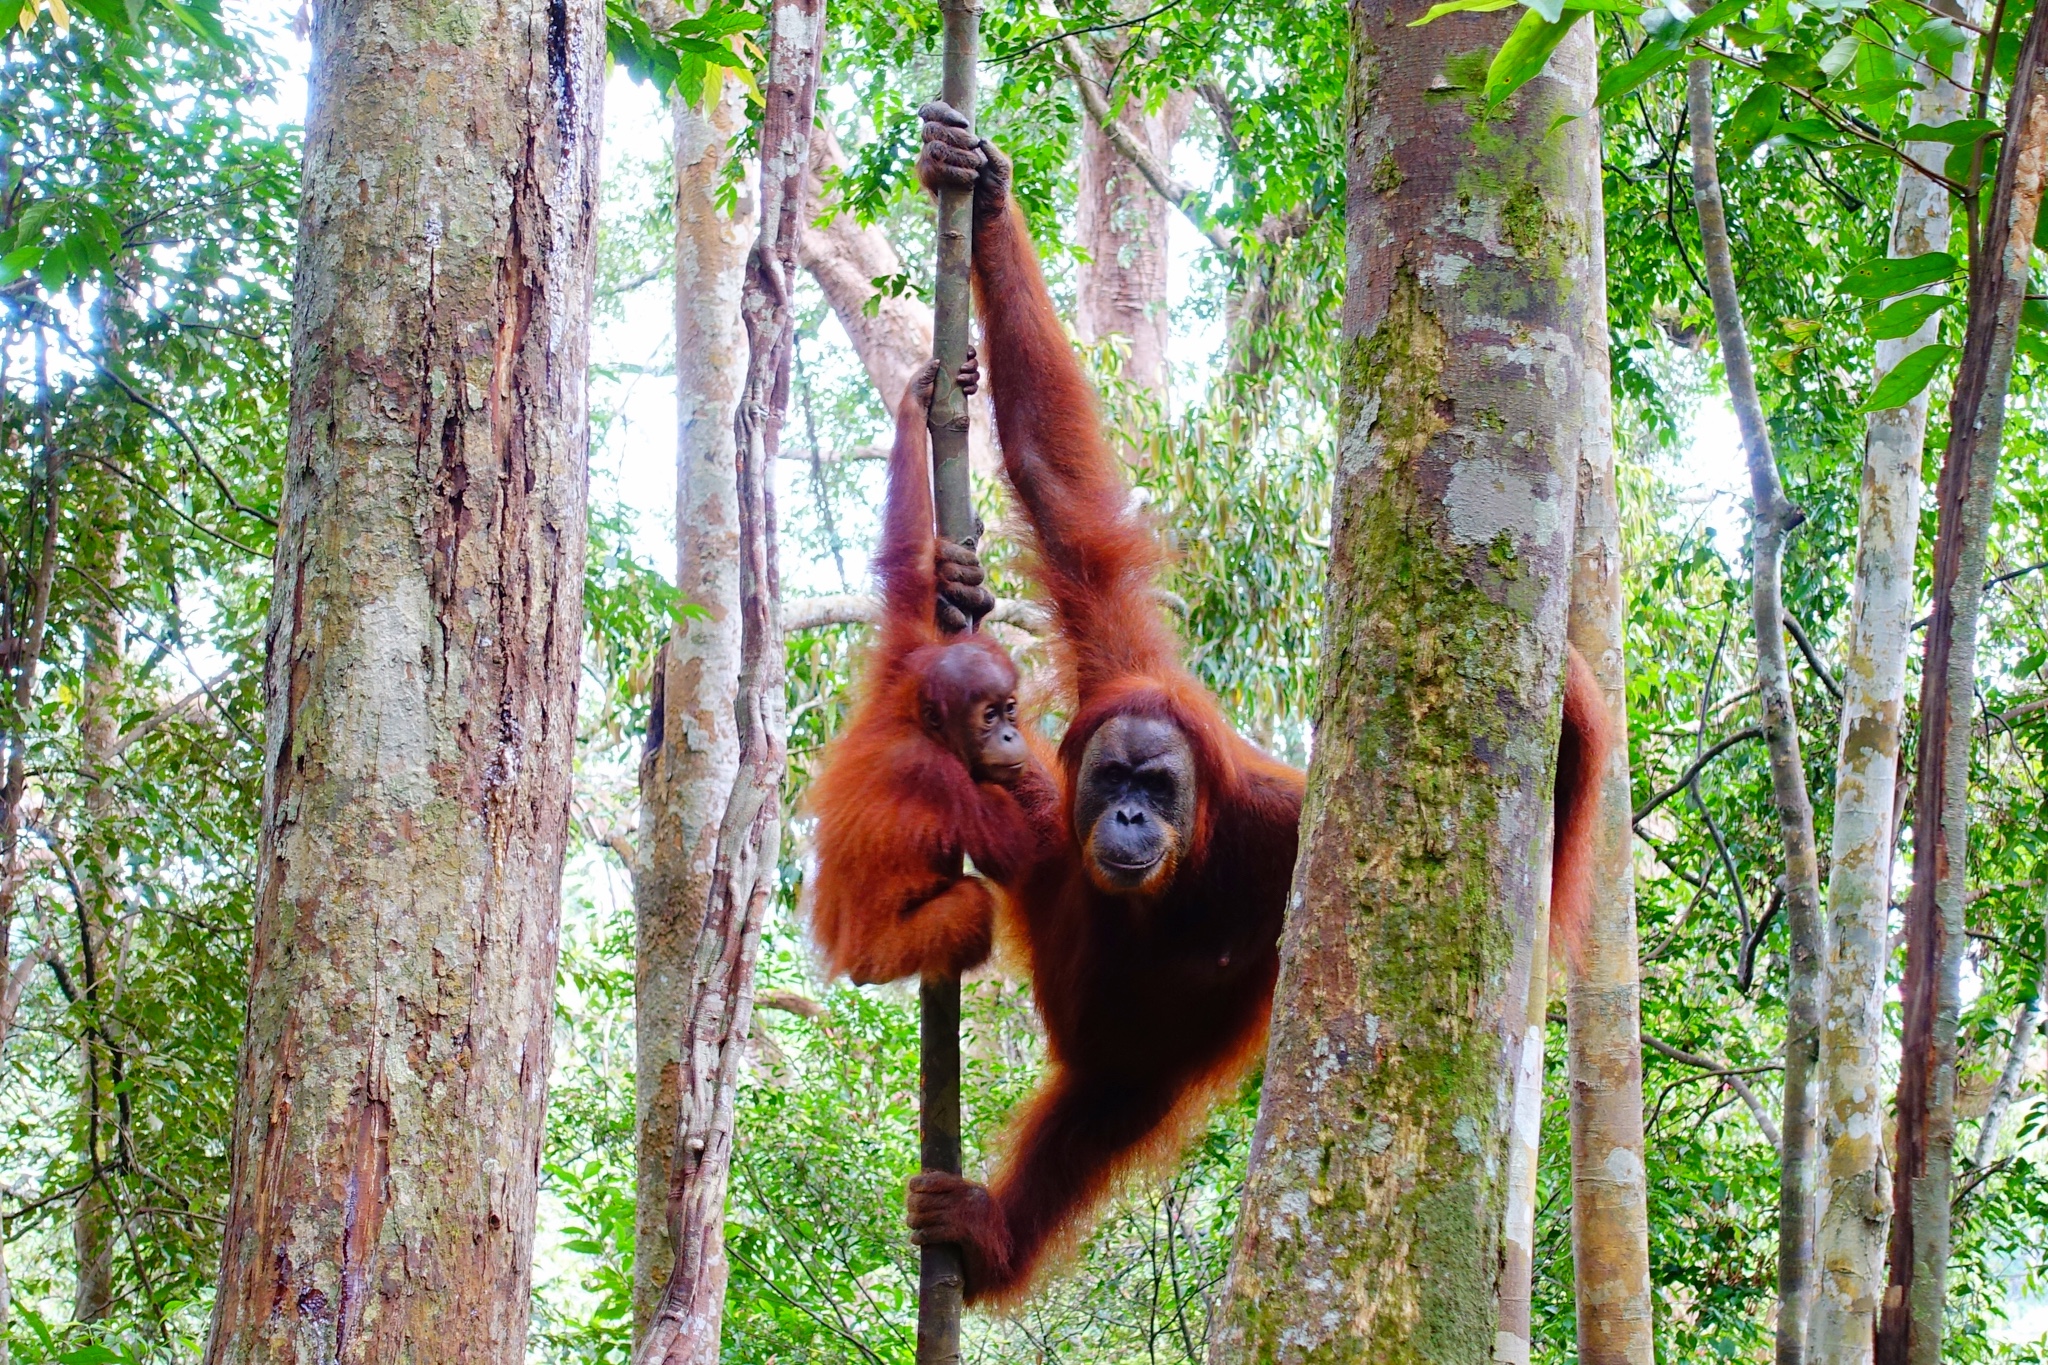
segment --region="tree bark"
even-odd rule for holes
[[[1968,798],[1977,626],[2010,376],[2048,158],[2048,10],[2035,11],[2018,54],[1997,174],[1984,214],[1983,239],[1972,252],[1967,333],[1950,409],[1950,433],[1937,488],[1938,523],[1931,618],[1924,647],[1915,797],[1913,886],[1906,907],[1907,957],[1887,1289],[1879,1320],[1876,1359],[1884,1365],[1937,1365],[1941,1358],[1950,1232],[1956,1045],[1966,898]]]
[[[588,432],[585,391],[606,21],[596,0],[472,0],[425,6],[394,0],[336,0],[316,8],[294,326],[291,424],[268,639],[266,772],[248,1017],[231,1139],[232,1188],[207,1362],[523,1362],[581,646]]]
[[[1639,974],[1624,647],[1626,595],[1607,358],[1608,336],[1604,290],[1589,303],[1583,337],[1586,413],[1578,466],[1578,501],[1568,635],[1597,677],[1617,742],[1608,755],[1593,838],[1592,901],[1582,943],[1566,955],[1574,1271],[1579,1359],[1586,1365],[1652,1365],[1654,1349],[1644,1158]],[[1604,243],[1596,234],[1599,278],[1604,280]]]
[[[1086,257],[1078,272],[1076,332],[1085,344],[1121,335],[1129,346],[1121,373],[1127,382],[1164,404],[1168,395],[1167,347],[1170,321],[1168,286],[1168,205],[1108,134],[1102,121],[1088,117],[1082,126],[1075,234]],[[1176,91],[1155,111],[1148,111],[1144,97],[1134,92],[1107,95],[1109,117],[1162,165],[1169,164],[1174,146],[1187,129],[1194,102],[1193,91]],[[1107,89],[1127,43],[1088,54],[1085,65],[1074,77]]]
[[[735,712],[740,650],[740,562],[735,425],[747,359],[739,308],[745,258],[755,232],[752,193],[745,190],[733,214],[722,213],[715,202],[735,140],[745,125],[744,86],[730,79],[707,112],[678,101],[673,115],[676,155],[677,589],[709,616],[675,624],[660,659],[646,752],[640,767],[641,808],[635,873],[636,1215],[634,1298],[636,1340],[645,1334],[669,1278],[674,1252],[668,1240],[667,1184],[678,1116],[683,1028],[690,1011],[695,944],[709,895],[719,825],[740,757]]]
[[[1690,61],[1688,107],[1695,207],[1723,362],[1749,468],[1752,491],[1752,606],[1759,698],[1785,863],[1784,906],[1790,955],[1779,1193],[1778,1312],[1776,1343],[1777,1365],[1800,1365],[1805,1359],[1806,1326],[1813,1293],[1815,1155],[1818,1114],[1819,975],[1824,949],[1813,811],[1805,779],[1785,645],[1781,568],[1787,538],[1805,516],[1785,498],[1756,385],[1735,278],[1717,167],[1711,60]]]
[[[777,0],[771,9],[762,125],[759,226],[744,268],[740,308],[749,347],[745,380],[735,418],[741,643],[736,699],[739,757],[718,834],[706,908],[696,937],[681,1040],[677,1114],[668,1183],[669,1239],[675,1263],[656,1313],[634,1352],[635,1365],[717,1365],[727,1270],[723,1238],[738,1076],[751,1023],[755,966],[765,917],[776,886],[781,828],[780,794],[785,765],[784,672],[771,479],[788,392],[794,336],[793,292],[823,32],[823,0]]]
[[[1822,1096],[1817,1278],[1808,1355],[1818,1365],[1870,1365],[1883,1278],[1883,1249],[1890,1202],[1884,1180],[1883,995],[1895,836],[1894,812],[1905,701],[1906,668],[1915,619],[1914,582],[1928,398],[1924,393],[1905,406],[1876,412],[1868,419],[1849,630],[1842,661],[1842,701],[1827,906],[1827,957],[1822,983],[1819,1067]],[[1946,249],[1952,228],[1948,188],[1908,168],[1902,168],[1894,208],[1889,254],[1903,258]],[[1945,74],[1920,63],[1911,122],[1936,126],[1966,116],[1971,45],[1966,43]],[[1874,378],[1881,379],[1905,356],[1937,340],[1939,321],[1931,319],[1908,338],[1877,342]],[[1907,149],[1923,165],[1937,164],[1947,151],[1941,144],[1922,143]]]
[[[1317,731],[1273,1026],[1236,1252],[1212,1361],[1481,1362],[1516,1345],[1499,1336],[1513,1071],[1523,1038],[1556,751],[1574,506],[1587,417],[1585,340],[1601,297],[1598,133],[1587,113],[1596,83],[1593,27],[1578,25],[1507,117],[1476,128],[1477,91],[1452,100],[1432,93],[1467,69],[1461,55],[1509,34],[1513,13],[1414,28],[1424,0],[1359,0],[1351,9],[1356,95],[1348,138],[1350,240],[1335,518]]]
[[[1526,1010],[1514,1070],[1508,1144],[1507,1203],[1503,1234],[1504,1252],[1494,1359],[1529,1361],[1533,1305],[1534,1242],[1540,1156],[1550,965],[1550,908],[1547,895],[1538,908],[1530,959]],[[1537,865],[1550,865],[1547,849],[1534,860]]]

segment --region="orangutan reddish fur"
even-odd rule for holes
[[[948,651],[982,651],[1005,672],[1014,693],[1017,672],[1004,648],[982,633],[942,636],[933,616],[937,583],[925,407],[913,384],[900,406],[876,570],[883,592],[882,619],[848,727],[830,748],[807,800],[817,819],[816,869],[808,888],[809,923],[829,972],[865,985],[924,974],[956,974],[987,959],[996,904],[984,877],[1000,885],[1019,876],[1046,838],[1058,804],[1044,757],[1025,728],[1030,757],[1023,775],[1008,785],[974,779],[967,760],[933,734],[922,718],[937,664]],[[983,876],[973,876],[963,867],[963,853]]]
[[[1054,312],[1020,211],[985,179],[976,189],[975,290],[1006,473],[1037,535],[1038,573],[1052,600],[1077,710],[1059,751],[1063,807],[1057,839],[1013,894],[1050,1050],[1050,1075],[1013,1122],[1007,1156],[988,1187],[929,1173],[912,1181],[911,1216],[919,1241],[961,1244],[970,1301],[1003,1303],[1023,1296],[1044,1256],[1074,1233],[1120,1172],[1151,1155],[1167,1155],[1214,1096],[1237,1083],[1263,1051],[1277,970],[1277,947],[1295,856],[1304,777],[1237,736],[1212,697],[1187,670],[1149,587],[1162,558],[1104,441],[1094,398]],[[1072,821],[1080,759],[1093,733],[1117,713],[1168,719],[1192,745],[1197,775],[1196,813],[1168,885],[1154,894],[1106,894],[1091,879]],[[1556,846],[1557,921],[1567,938],[1584,916],[1590,819],[1605,747],[1605,715],[1589,669],[1574,654],[1567,671]]]

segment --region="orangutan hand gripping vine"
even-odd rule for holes
[[[993,606],[973,552],[934,537],[926,422],[939,366],[934,360],[914,378],[899,407],[876,571],[883,589],[883,617],[849,727],[831,746],[808,800],[818,820],[815,873],[808,889],[809,921],[829,972],[865,985],[920,974],[956,974],[983,961],[990,950],[995,899],[983,877],[1001,885],[1019,877],[1050,836],[1058,805],[1045,762],[1017,721],[1017,668],[1001,646],[982,633],[947,635],[942,627],[968,628]],[[972,352],[958,379],[970,394],[977,380]],[[967,873],[963,854],[983,876]]]
[[[1009,197],[1009,163],[946,105],[927,105],[920,175],[927,188],[974,191],[974,280],[1006,473],[1037,536],[1038,574],[1053,603],[1077,710],[1059,751],[1063,800],[1056,841],[1013,890],[1050,1051],[1050,1075],[1015,1123],[1010,1151],[989,1187],[935,1172],[912,1179],[907,1207],[915,1241],[961,1245],[970,1301],[1011,1300],[1024,1293],[1045,1252],[1078,1224],[1122,1169],[1149,1153],[1166,1151],[1218,1090],[1236,1083],[1263,1048],[1271,1007],[1283,908],[1295,858],[1304,777],[1254,748],[1231,729],[1213,698],[1189,672],[1149,590],[1161,557],[1104,442],[1094,399],[1054,312],[1021,214]],[[1605,740],[1590,672],[1573,656],[1567,678],[1554,874],[1561,922],[1583,910],[1585,834]]]

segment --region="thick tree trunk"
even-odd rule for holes
[[[1475,100],[1431,94],[1466,69],[1461,55],[1507,37],[1515,14],[1413,28],[1424,0],[1360,0],[1351,8],[1357,96],[1348,135],[1350,256],[1335,523],[1315,749],[1262,1097],[1237,1245],[1213,1361],[1482,1362],[1514,1344],[1499,1338],[1513,1068],[1521,1049],[1555,759],[1578,463],[1585,443],[1589,316],[1601,298],[1598,130],[1584,115],[1594,95],[1594,30],[1582,23],[1505,117],[1476,138]]]
[[[684,1021],[689,1017],[695,945],[710,891],[719,825],[740,757],[735,708],[740,652],[740,567],[735,424],[748,353],[739,311],[742,274],[755,229],[751,192],[729,216],[715,203],[734,140],[745,124],[744,86],[731,79],[707,114],[678,101],[674,119],[676,156],[677,588],[709,616],[676,624],[661,656],[647,748],[640,769],[641,808],[634,885],[636,920],[636,1241],[634,1295],[636,1337],[645,1334],[668,1280],[674,1252],[668,1241],[668,1173],[677,1124]]]
[[[1115,335],[1125,339],[1129,348],[1122,372],[1125,381],[1164,403],[1168,393],[1167,352],[1170,318],[1168,288],[1168,215],[1172,210],[1094,119],[1083,120],[1075,234],[1086,257],[1078,272],[1076,331],[1083,342],[1094,343]],[[1159,110],[1148,112],[1141,96],[1110,100],[1114,119],[1161,164],[1169,164],[1172,150],[1188,126],[1194,99],[1192,90],[1170,95]],[[1088,77],[1107,85],[1114,62],[1095,55]]]
[[[668,1184],[669,1239],[675,1262],[659,1305],[634,1353],[635,1365],[717,1365],[727,1269],[722,1232],[733,1148],[736,1089],[751,1020],[755,965],[767,911],[777,883],[785,748],[783,646],[777,607],[779,591],[771,479],[787,397],[794,336],[793,292],[823,32],[823,0],[777,0],[769,14],[768,66],[762,122],[759,227],[744,269],[740,308],[748,343],[746,373],[734,420],[741,641],[735,708],[738,724],[738,760],[719,828],[705,911],[694,944],[679,1053],[678,1096]]]
[[[1819,1365],[1869,1365],[1881,1293],[1889,1192],[1884,1183],[1883,996],[1907,659],[1913,636],[1914,582],[1928,398],[1924,393],[1905,406],[1872,413],[1867,425],[1850,622],[1841,671],[1843,689],[1827,908],[1827,956],[1820,1003],[1821,1169],[1816,1249],[1817,1282],[1809,1335],[1809,1359]],[[1952,229],[1948,189],[1910,169],[1902,169],[1894,206],[1889,254],[1903,258],[1946,249]],[[1966,115],[1971,46],[1965,43],[1945,76],[1922,64],[1911,116],[1915,124],[1940,125]],[[1938,320],[1931,319],[1908,338],[1878,341],[1874,377],[1880,379],[1907,355],[1937,340]],[[1925,142],[1907,149],[1921,164],[1938,164],[1948,149]]]
[[[1913,884],[1906,911],[1907,958],[1888,1275],[1875,1356],[1884,1365],[1937,1365],[1941,1358],[1950,1234],[1956,1044],[1965,925],[1969,780],[1977,624],[2012,364],[2048,161],[2048,7],[2034,13],[2017,58],[1996,180],[1982,215],[1984,238],[1972,254],[1968,329],[1951,405],[1948,444],[1938,484],[1933,607],[1923,658],[1915,800]]]
[[[1583,942],[1566,955],[1574,1267],[1578,1356],[1585,1365],[1651,1365],[1654,1354],[1644,1155],[1639,975],[1626,699],[1625,592],[1607,356],[1607,325],[1603,294],[1589,304],[1582,345],[1586,414],[1578,471],[1578,504],[1568,631],[1571,641],[1589,663],[1599,683],[1617,742],[1608,756],[1593,837],[1591,904]],[[1604,279],[1604,245],[1596,235],[1600,277]]]
[[[392,0],[337,0],[317,7],[294,314],[292,419],[269,636],[266,790],[248,1019],[231,1140],[232,1188],[208,1363],[523,1361],[581,639],[588,436],[585,383],[605,21],[595,0],[471,0],[424,6]]]
[[[1689,116],[1694,200],[1723,361],[1752,484],[1752,608],[1758,689],[1784,857],[1784,907],[1790,952],[1784,1093],[1780,1146],[1777,1365],[1802,1365],[1807,1325],[1812,1299],[1820,971],[1824,949],[1813,813],[1806,784],[1786,653],[1781,567],[1787,538],[1805,515],[1786,500],[1756,385],[1735,279],[1716,160],[1712,62],[1702,57],[1689,63]]]

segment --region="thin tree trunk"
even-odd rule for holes
[[[232,1188],[207,1362],[523,1362],[581,646],[588,429],[585,400],[605,23],[596,0],[502,0],[425,6],[393,0],[334,0],[315,9],[302,225],[294,301],[292,414],[269,632],[267,757],[248,1016],[231,1138]]]
[[[115,797],[112,780],[118,736],[125,630],[121,616],[108,599],[94,595],[85,618],[86,647],[78,720],[86,787],[76,862],[86,900],[78,908],[83,972],[89,998],[87,1031],[80,1048],[81,1087],[76,1129],[94,1180],[81,1192],[73,1210],[72,1233],[75,1268],[73,1318],[91,1323],[105,1318],[113,1305],[114,1195],[112,1167],[119,1156],[117,1106],[109,1101],[123,1068],[110,1033],[119,995],[119,964],[110,951],[109,926],[116,921],[121,893],[118,842],[114,833]],[[96,468],[89,475],[87,547],[93,558],[86,575],[116,595],[124,583],[126,500],[111,472]]]
[[[2012,362],[2041,201],[2048,132],[2048,8],[2034,13],[2019,51],[1993,193],[1982,216],[1984,237],[1971,256],[1968,329],[1950,408],[1950,434],[1937,489],[1938,522],[1931,617],[1923,658],[1915,800],[1913,885],[1906,909],[1907,964],[1887,1289],[1879,1320],[1876,1359],[1886,1365],[1939,1365],[1949,1253],[1956,1044],[1966,900],[1968,797],[1977,624]]]
[[[1654,1355],[1644,1156],[1640,1006],[1624,644],[1626,595],[1607,359],[1608,337],[1604,293],[1589,304],[1583,337],[1586,413],[1578,469],[1578,501],[1568,634],[1597,679],[1617,741],[1608,755],[1593,836],[1590,910],[1582,944],[1566,955],[1574,1271],[1578,1357],[1584,1365],[1651,1365]],[[1593,242],[1604,280],[1604,245],[1597,234]]]
[[[830,127],[821,121],[812,129],[810,169],[805,192],[814,208],[805,217],[799,240],[799,261],[821,289],[868,375],[883,411],[892,413],[914,373],[932,357],[933,310],[912,294],[881,294],[873,281],[904,275],[904,262],[881,228],[861,226],[850,212],[840,210],[835,197],[826,189],[826,174],[844,169],[848,161]],[[991,438],[987,396],[975,395],[968,402],[970,467],[992,478],[1002,467]],[[878,447],[876,459],[886,454],[886,447]]]
[[[1734,274],[1716,160],[1712,63],[1702,57],[1689,63],[1689,112],[1694,198],[1724,368],[1749,467],[1752,491],[1752,604],[1759,697],[1785,863],[1783,899],[1790,953],[1779,1195],[1778,1311],[1775,1352],[1778,1365],[1802,1365],[1807,1321],[1812,1299],[1818,1043],[1818,982],[1824,949],[1813,813],[1805,778],[1786,653],[1781,581],[1785,544],[1805,515],[1785,498],[1756,385]]]
[[[2044,955],[2031,997],[2016,1015],[2007,1058],[1982,1120],[1973,1156],[1973,1164],[1980,1169],[1988,1165],[1996,1155],[2005,1119],[2022,1083],[2031,1054],[2034,1037],[2048,1008],[2048,955]]]
[[[647,747],[640,769],[641,808],[634,885],[636,921],[636,1239],[634,1301],[636,1338],[645,1334],[669,1278],[674,1252],[668,1240],[668,1175],[678,1119],[683,1029],[690,1010],[696,940],[709,896],[719,825],[740,759],[735,704],[740,656],[740,562],[735,425],[747,360],[739,309],[745,258],[755,232],[752,194],[744,192],[734,214],[721,213],[716,200],[734,140],[745,124],[744,86],[730,79],[707,113],[678,100],[673,118],[676,155],[677,589],[708,616],[676,623],[660,656]]]
[[[28,577],[27,601],[7,600],[4,625],[8,635],[26,641],[4,679],[6,767],[0,786],[0,964],[9,968],[4,982],[0,982],[0,1059],[29,976],[41,955],[33,955],[18,964],[5,961],[12,932],[14,902],[23,874],[19,856],[21,804],[26,791],[29,730],[36,681],[47,636],[48,613],[56,568],[65,465],[54,444],[45,334],[38,330],[36,342],[37,393],[40,433],[38,471],[29,493],[39,501],[40,538]],[[11,1319],[11,1280],[6,1271],[4,1238],[0,1238],[0,1365],[10,1358],[7,1330]]]
[[[1212,1348],[1212,1361],[1475,1362],[1494,1358],[1501,1318],[1513,1069],[1522,1048],[1540,883],[1531,866],[1549,825],[1577,479],[1587,420],[1585,339],[1601,297],[1598,131],[1584,113],[1594,91],[1595,34],[1583,23],[1476,146],[1473,102],[1429,94],[1454,54],[1506,38],[1514,14],[1414,28],[1424,0],[1358,0],[1352,11],[1357,97],[1348,139],[1350,251],[1339,467],[1317,735],[1275,1013],[1236,1253]],[[1503,324],[1523,341],[1499,345]]]
[[[1817,1279],[1808,1357],[1818,1365],[1869,1365],[1883,1280],[1883,1253],[1889,1202],[1884,1178],[1883,995],[1907,658],[1912,642],[1914,580],[1928,396],[1924,393],[1905,406],[1872,413],[1867,428],[1850,622],[1841,671],[1843,687],[1827,907],[1827,956],[1822,985],[1819,1067],[1822,1092]],[[1889,254],[1904,258],[1946,249],[1952,226],[1947,187],[1902,168],[1895,201]],[[1921,63],[1911,121],[1940,125],[1965,116],[1971,46],[1965,43],[1946,75]],[[1908,354],[1935,341],[1939,323],[1932,319],[1907,339],[1878,341],[1874,376],[1880,379]],[[1935,164],[1947,151],[1940,144],[1914,144],[1908,152],[1923,164]]]
[[[741,648],[736,702],[740,754],[720,827],[706,908],[695,943],[680,1055],[679,1098],[669,1177],[669,1239],[675,1263],[658,1309],[634,1353],[635,1365],[715,1365],[719,1356],[727,1268],[723,1236],[738,1077],[751,1022],[755,965],[765,918],[777,881],[781,823],[780,796],[785,763],[783,642],[779,623],[775,525],[771,480],[788,393],[794,326],[792,298],[823,31],[823,0],[776,0],[769,16],[770,41],[762,120],[759,231],[745,265],[740,311],[748,341],[747,371],[735,421],[740,577]]]

